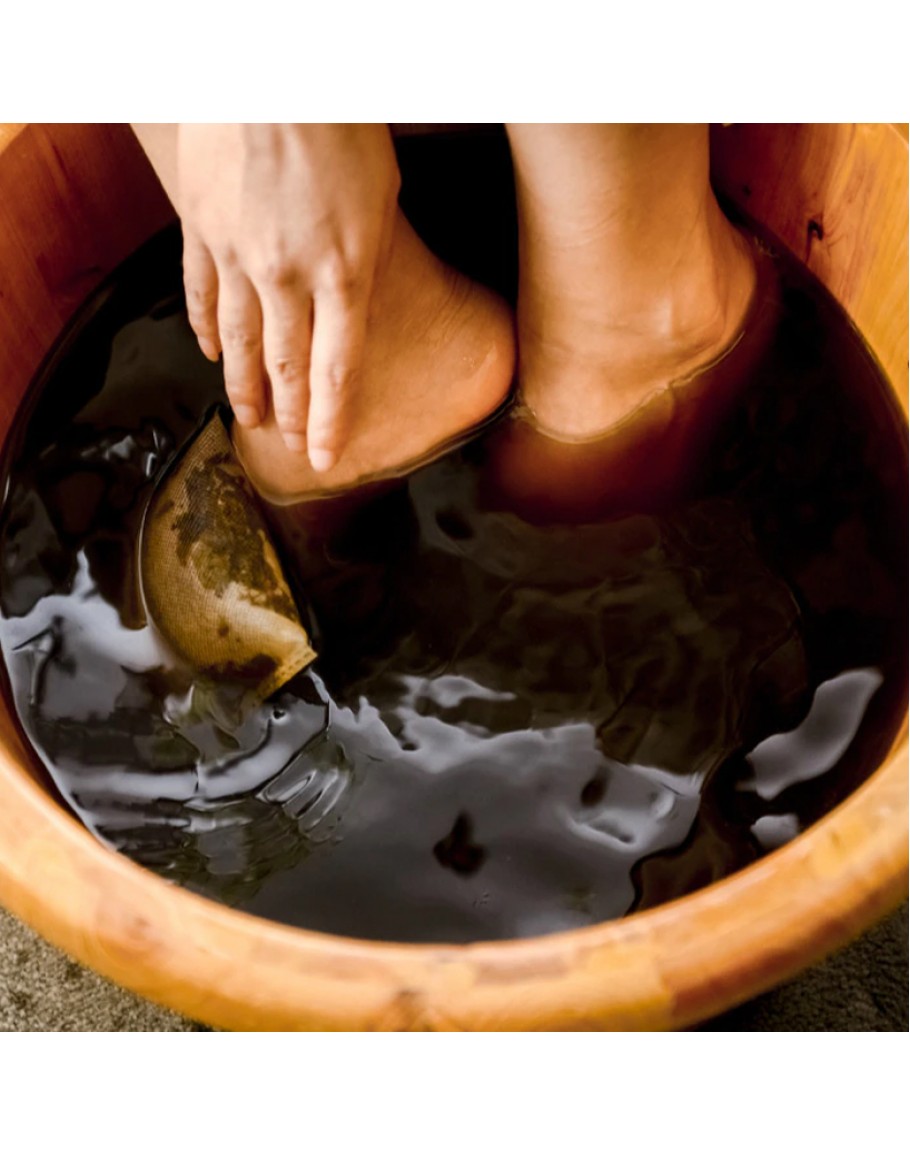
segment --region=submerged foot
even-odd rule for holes
[[[272,413],[261,426],[253,430],[235,427],[235,445],[246,470],[259,491],[270,501],[286,504],[326,492],[335,492],[417,463],[483,421],[501,405],[509,393],[514,371],[514,337],[511,313],[499,297],[448,268],[429,252],[400,213],[389,263],[375,291],[362,373],[351,402],[350,432],[342,454],[330,471],[316,474],[304,453],[295,453],[286,447]]]
[[[666,341],[653,334],[651,344],[624,339],[629,335],[613,332],[614,363],[592,350],[610,345],[610,337],[592,327],[587,346],[580,335],[573,350],[564,345],[560,352],[522,343],[518,406],[490,439],[488,478],[492,499],[532,521],[596,519],[633,512],[655,512],[678,501],[697,484],[716,451],[718,432],[736,402],[753,380],[772,342],[780,305],[774,262],[736,235],[738,253],[729,270],[715,325],[701,328],[702,341]],[[636,344],[641,355],[637,361],[629,352]]]

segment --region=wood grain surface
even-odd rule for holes
[[[380,944],[301,931],[237,912],[179,889],[103,847],[48,797],[29,774],[13,722],[2,706],[0,720],[0,901],[70,955],[137,993],[207,1023],[236,1029],[473,1030],[678,1028],[699,1021],[779,983],[853,937],[898,904],[907,888],[907,724],[881,768],[846,802],[796,840],[735,876],[673,903],[601,926],[535,939],[457,947]],[[14,412],[37,366],[72,311],[101,278],[170,217],[169,206],[128,129],[121,126],[0,126],[0,438],[5,438]],[[719,130],[714,145],[716,182],[808,263],[847,308],[887,370],[907,411],[907,142],[893,126],[740,126]]]

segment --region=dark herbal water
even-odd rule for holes
[[[101,840],[168,878],[246,910],[307,928],[380,939],[457,942],[539,934],[588,925],[673,899],[730,874],[787,841],[843,799],[879,763],[899,724],[905,697],[907,586],[906,434],[877,368],[832,300],[789,261],[772,259],[780,289],[735,380],[694,392],[672,428],[633,443],[555,456],[508,416],[464,447],[407,477],[342,499],[268,513],[321,658],[269,702],[255,708],[202,682],[170,655],[145,620],[136,575],[137,531],[155,483],[213,405],[224,401],[220,373],[196,349],[180,296],[179,239],[171,232],[152,241],[87,305],[42,373],[10,442],[0,536],[0,634],[13,706],[32,749],[67,804]],[[515,270],[506,172],[498,183],[501,229],[478,218],[469,166],[453,165],[442,195],[425,166],[422,229],[447,257],[508,292]]]

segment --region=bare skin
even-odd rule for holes
[[[477,425],[505,401],[514,373],[514,324],[502,300],[443,265],[424,246],[397,207],[398,177],[387,126],[181,126],[137,125],[134,129],[181,217],[184,231],[184,270],[190,319],[205,355],[215,359],[223,351],[226,389],[236,416],[235,445],[254,483],[271,501],[284,502],[348,487],[416,462]]]
[[[136,131],[180,214],[184,237],[184,276],[189,317],[204,354],[214,360],[223,352],[226,389],[239,424],[251,429],[263,422],[270,404],[282,437],[292,450],[308,454],[315,470],[330,470],[344,442],[351,403],[362,370],[367,318],[375,279],[384,269],[394,227],[400,178],[389,129],[383,124],[186,124],[137,127]]]
[[[514,372],[514,335],[512,315],[502,300],[441,263],[425,247],[401,213],[397,214],[387,265],[375,286],[363,355],[363,369],[347,428],[347,437],[337,462],[329,469],[316,474],[306,455],[292,451],[281,437],[273,412],[257,428],[235,428],[235,445],[242,462],[261,493],[274,502],[287,503],[308,495],[341,490],[418,462],[479,424],[502,404],[509,392]]]
[[[657,391],[601,436],[569,440],[556,438],[541,431],[529,410],[514,409],[513,419],[500,424],[489,440],[485,484],[491,503],[518,513],[527,521],[587,521],[672,508],[697,484],[706,464],[722,449],[722,429],[743,390],[753,381],[778,322],[779,304],[775,271],[771,261],[760,261],[760,280],[740,339],[711,366]]]
[[[520,229],[519,368],[521,395],[538,429],[561,441],[584,441],[604,436],[660,395],[670,384],[697,373],[723,354],[740,333],[756,280],[748,245],[722,214],[709,184],[708,131],[705,125],[509,125],[508,131],[516,174]]]
[[[357,281],[370,289],[346,315],[339,302],[336,330],[362,334],[336,343],[357,369],[310,373],[316,328],[300,329],[298,311],[286,310],[288,336],[298,329],[307,340],[270,358],[270,315],[280,315],[266,262],[242,256],[259,250],[248,229],[256,194],[275,209],[275,197],[247,181],[246,212],[217,211],[221,196],[239,205],[236,179],[230,196],[187,161],[196,205],[183,223],[191,238],[187,285],[194,322],[204,352],[224,348],[229,394],[238,416],[236,446],[256,485],[273,500],[287,502],[346,487],[413,464],[484,419],[508,394],[514,355],[511,319],[503,302],[442,266],[420,242],[397,208],[387,222],[388,189],[398,186],[382,175],[372,204],[369,182],[335,214],[333,197],[322,196],[316,220],[303,212],[287,233],[297,269],[282,269],[290,285],[319,286],[320,268],[337,266],[327,236],[372,238],[348,250],[368,254]],[[671,420],[680,385],[722,357],[740,333],[756,282],[749,246],[723,216],[708,182],[708,129],[697,125],[509,125],[508,130],[515,164],[520,226],[519,379],[524,421],[554,446],[599,442],[605,453],[644,423],[657,453],[661,427]],[[209,237],[227,283],[239,264],[259,306],[246,310],[251,336],[226,348],[225,333],[236,337],[238,325],[221,326],[195,264],[194,229]],[[383,153],[370,135],[325,139],[322,158],[350,174],[349,156],[369,155],[372,169],[384,174]],[[511,439],[523,475],[554,474],[552,452],[537,453],[534,439]],[[139,136],[169,189],[163,150],[140,128]],[[285,215],[267,211],[267,226],[278,236]],[[280,203],[294,202],[292,180]],[[227,165],[236,175],[240,164],[235,156]],[[219,148],[237,152],[222,135]],[[336,222],[326,235],[326,213]],[[503,477],[515,471],[504,460]]]

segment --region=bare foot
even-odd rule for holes
[[[588,279],[576,272],[569,309],[558,295],[558,276],[546,276],[524,294],[520,315],[521,368],[520,379],[521,398],[542,431],[562,441],[584,441],[602,437],[657,400],[663,392],[691,380],[718,361],[740,337],[755,284],[755,270],[748,243],[722,218],[699,250],[660,291],[643,292],[643,306],[627,291],[612,301],[593,275]]]
[[[715,361],[738,339],[756,282],[751,246],[722,214],[709,184],[707,128],[699,125],[526,125],[509,127],[517,181],[520,224],[519,379],[521,397],[539,429],[562,441],[582,441],[604,436],[675,383],[688,378]]]
[[[514,326],[508,306],[495,295],[448,268],[430,253],[399,211],[389,262],[374,292],[362,376],[351,402],[352,419],[347,443],[337,463],[328,472],[314,473],[305,454],[292,452],[283,441],[271,412],[261,427],[251,430],[235,426],[235,446],[246,471],[262,495],[276,504],[288,504],[312,495],[335,492],[415,465],[481,423],[505,401],[514,376]]]
[[[731,343],[720,342],[721,355],[709,366],[671,383],[642,390],[644,396],[599,436],[558,437],[542,428],[538,415],[520,403],[489,437],[487,485],[491,501],[535,522],[595,520],[637,512],[658,513],[679,503],[699,482],[706,465],[718,450],[717,439],[738,399],[760,372],[777,327],[780,305],[776,272],[772,258],[758,255],[757,282],[747,313]],[[594,370],[586,382],[592,405],[603,399],[596,420],[609,420],[608,394]],[[552,361],[553,380],[564,383],[555,400],[570,398],[579,376],[560,377]],[[561,412],[590,414],[590,405],[575,411],[569,407]],[[546,414],[558,422],[556,404]],[[543,403],[547,406],[551,391],[543,390]]]

